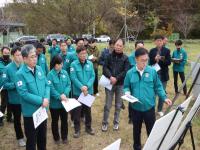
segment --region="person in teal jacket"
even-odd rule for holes
[[[68,52],[67,45],[64,41],[60,43],[60,47],[61,51],[60,56],[62,57],[63,63],[63,67],[62,68],[68,72],[69,75],[70,71],[70,65],[73,61],[73,53]]]
[[[21,98],[17,92],[15,83],[16,79],[16,73],[19,69],[23,61],[21,53],[21,48],[19,47],[15,47],[11,50],[11,54],[13,57],[13,61],[9,64],[6,66],[5,70],[6,76],[5,80],[4,89],[7,89],[8,93],[8,98],[12,113],[13,113],[14,119],[14,127],[16,135],[16,138],[18,141],[19,146],[22,147],[26,145],[25,141],[24,140],[24,136],[23,131],[21,125]]]
[[[8,99],[8,91],[5,89],[3,87],[5,83],[5,82],[4,78],[6,77],[5,70],[6,66],[11,62],[10,55],[10,48],[5,46],[1,48],[2,57],[0,57],[0,74],[1,86],[0,88],[2,89],[1,92],[1,105],[0,110],[4,115],[6,112],[6,108],[7,110],[7,115],[6,113],[7,122],[11,122],[11,123],[13,122],[11,109],[10,106]],[[4,125],[3,121],[4,117],[1,117],[0,120],[0,126],[3,126]]]
[[[26,150],[35,150],[36,148],[36,143],[37,145],[37,149],[46,149],[46,143],[47,137],[46,139],[47,129],[47,120],[44,121],[35,129],[33,121],[33,113],[39,109],[40,107],[47,108],[49,103],[50,93],[50,88],[49,84],[41,67],[36,65],[37,61],[36,51],[34,46],[30,44],[22,46],[22,56],[24,61],[24,65],[16,72],[17,78],[15,83],[16,85],[18,94],[21,96],[21,104],[22,112],[24,120],[24,126],[26,138],[27,139],[26,146]]]
[[[53,136],[55,143],[59,143],[60,137],[58,129],[58,121],[60,116],[61,122],[61,136],[63,143],[67,143],[68,129],[68,115],[61,102],[62,101],[68,101],[69,93],[71,89],[71,82],[69,78],[68,73],[64,70],[62,68],[63,64],[62,57],[59,55],[58,55],[53,58],[51,63],[53,68],[49,73],[47,77],[50,84],[50,109],[52,121],[51,125],[52,131]]]
[[[132,53],[128,58],[130,65],[130,69],[136,65],[135,54],[135,52],[137,49],[145,47],[144,46],[144,42],[142,41],[136,41],[135,44],[135,51],[133,51]],[[128,115],[129,121],[128,121],[130,125],[132,122],[132,116],[131,109],[131,105],[130,104],[132,103],[129,103],[128,108]]]
[[[172,55],[173,67],[174,84],[175,93],[178,93],[178,83],[177,85],[178,79],[178,73],[179,75],[183,84],[184,80],[185,82],[185,76],[184,72],[185,68],[185,64],[187,63],[187,54],[184,48],[182,48],[182,41],[180,40],[178,40],[175,42],[176,50],[174,50]],[[186,84],[183,89],[184,94],[186,95],[187,93],[187,89]]]
[[[76,53],[76,50],[72,44],[72,42],[71,38],[67,38],[66,40],[67,48],[69,53]]]
[[[50,60],[51,62],[52,58],[60,53],[60,48],[57,44],[57,40],[55,39],[53,39],[52,42],[52,46],[49,47],[48,52],[50,55]],[[50,68],[51,69],[52,69],[51,65]]]
[[[130,65],[131,68],[136,65],[135,54],[135,52],[138,48],[143,48],[144,46],[144,42],[142,41],[136,41],[135,44],[135,51],[131,52],[133,53],[128,57]]]
[[[48,69],[47,61],[45,55],[43,53],[43,47],[44,47],[41,43],[37,43],[36,45],[36,49],[37,61],[37,65],[41,67],[45,75],[47,76],[49,70]]]
[[[92,96],[93,92],[93,84],[95,79],[95,75],[92,62],[88,60],[87,59],[87,49],[84,47],[79,47],[77,50],[77,54],[79,59],[74,61],[71,65],[70,68],[70,76],[72,83],[73,93],[73,97],[77,100],[81,93],[85,94],[83,95],[91,94]],[[83,112],[85,116],[85,130],[88,134],[93,135],[94,135],[94,132],[91,127],[91,123],[92,119],[91,114],[91,108],[83,104],[82,103],[82,108],[81,106],[76,108],[72,110],[72,112],[74,123],[75,132],[74,134],[74,138],[78,138],[80,135],[80,125],[81,109],[83,109]]]
[[[139,48],[135,53],[136,61],[136,66],[129,70],[126,75],[124,83],[124,93],[128,95],[131,95],[135,97],[139,100],[139,102],[133,103],[131,105],[132,114],[133,130],[133,139],[134,143],[133,148],[135,150],[141,150],[141,138],[140,140],[141,134],[141,129],[143,121],[145,122],[148,136],[149,135],[153,127],[155,120],[155,103],[156,95],[158,95],[163,101],[169,105],[173,103],[168,99],[162,85],[157,73],[154,69],[149,66],[147,66],[148,62],[148,52],[147,50],[143,48]]]

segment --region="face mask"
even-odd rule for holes
[[[177,48],[177,50],[180,50],[182,48]]]
[[[3,55],[3,59],[5,60],[9,60],[10,56],[8,55]]]

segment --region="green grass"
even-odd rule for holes
[[[81,136],[79,139],[75,139],[71,136],[73,136],[74,129],[70,125],[70,120],[69,123],[69,145],[62,145],[62,144],[58,146],[54,144],[51,131],[51,117],[49,113],[48,122],[48,135],[47,146],[48,150],[60,149],[60,150],[64,149],[73,150],[100,150],[102,149],[119,138],[122,138],[121,150],[128,150],[132,149],[133,140],[132,133],[132,125],[128,125],[128,112],[127,114],[128,109],[127,104],[129,103],[124,102],[126,106],[126,109],[121,111],[120,118],[120,129],[117,133],[112,130],[112,124],[114,112],[114,101],[110,114],[109,123],[110,121],[108,132],[104,133],[101,130],[101,125],[103,114],[103,109],[105,101],[104,89],[100,87],[99,89],[100,93],[100,97],[97,97],[92,108],[92,118],[93,116],[92,126],[96,132],[96,136],[91,136],[87,135],[84,131],[84,125],[82,122],[81,131]],[[5,122],[5,126],[2,128],[0,128],[0,150],[15,150],[24,149],[18,147],[15,139],[15,135],[13,125]],[[186,74],[190,73],[190,62],[195,61],[200,53],[200,47],[199,40],[192,41],[188,40],[183,46],[186,50],[188,54],[188,59],[189,57],[188,63],[186,66]],[[196,148],[200,150],[200,127],[199,129],[200,123],[199,114],[194,118],[193,125],[193,129],[195,140]],[[174,92],[173,83],[172,70],[170,66],[170,80],[167,86],[167,91],[170,98],[174,98]],[[183,145],[180,150],[188,150],[192,149],[189,134],[187,134]],[[132,49],[134,49],[134,43],[129,43],[126,47],[125,53],[130,54]],[[146,133],[145,127],[143,125],[142,134],[142,144],[144,144],[147,138]],[[153,48],[154,46],[153,42],[149,41],[145,41],[145,47],[148,49]],[[184,101],[185,97],[181,95],[175,104],[179,104]],[[98,44],[98,48],[101,50],[108,45],[106,43]],[[173,43],[168,43],[168,47],[173,51],[175,47]],[[188,83],[188,89],[191,84],[191,78]],[[99,67],[99,75],[101,75],[101,67]],[[70,118],[70,115],[67,116]]]

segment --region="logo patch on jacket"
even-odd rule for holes
[[[22,81],[18,81],[17,84],[18,88],[19,87],[23,85]]]

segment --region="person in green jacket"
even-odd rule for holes
[[[68,52],[72,53],[76,53],[76,49],[73,47],[71,38],[67,38],[66,41]]]
[[[176,50],[174,50],[172,55],[173,69],[174,85],[175,93],[178,93],[178,83],[177,85],[178,79],[178,73],[180,77],[180,78],[182,82],[182,84],[185,80],[185,76],[184,72],[185,68],[185,64],[187,63],[187,54],[184,48],[182,48],[182,41],[180,40],[178,40],[175,42]],[[186,84],[183,89],[184,95],[188,94],[187,93],[187,89]]]
[[[97,96],[99,96],[98,89],[98,70],[99,60],[100,54],[98,49],[96,45],[96,39],[91,39],[89,42],[89,46],[87,50],[89,58],[88,56],[88,59],[93,63],[95,74],[95,79],[93,87],[94,89],[94,94]],[[90,56],[92,56],[94,57],[90,59]]]
[[[26,150],[36,150],[36,143],[37,145],[37,149],[42,150],[46,150],[47,130],[47,120],[44,121],[35,129],[33,121],[33,113],[39,109],[41,107],[47,108],[49,103],[50,93],[50,87],[45,75],[41,67],[36,65],[37,61],[37,56],[35,51],[36,51],[34,46],[30,44],[22,46],[22,56],[24,61],[24,65],[17,71],[16,76],[17,76],[16,83],[17,91],[18,93],[21,97],[21,105],[24,122],[24,126],[26,138],[27,139],[26,146]]]
[[[67,71],[69,75],[70,72],[70,65],[73,60],[73,55],[72,57],[73,53],[68,52],[67,45],[63,40],[60,44],[60,47],[61,51],[60,56],[62,57],[63,63],[63,67],[62,68],[66,71]]]
[[[37,43],[36,45],[36,49],[37,61],[37,65],[41,67],[45,75],[47,76],[48,72],[49,72],[46,58],[44,54],[43,53],[43,47],[44,47],[41,43]]]
[[[71,89],[71,82],[68,75],[67,71],[66,71],[63,69],[62,68],[63,64],[62,57],[59,55],[56,56],[55,55],[51,62],[52,64],[53,69],[50,71],[47,77],[48,80],[50,84],[50,109],[52,121],[51,125],[52,131],[53,136],[55,143],[59,144],[60,137],[58,129],[58,122],[60,116],[61,122],[61,137],[64,144],[67,143],[68,129],[68,115],[61,102],[62,101],[68,101],[69,93]]]
[[[133,103],[131,105],[132,114],[133,130],[133,139],[134,143],[133,148],[135,150],[140,150],[142,149],[141,144],[141,131],[143,120],[145,123],[148,135],[149,135],[153,127],[155,120],[155,105],[156,95],[158,95],[166,104],[171,105],[172,103],[170,99],[168,99],[162,85],[157,73],[153,68],[147,65],[148,63],[148,52],[147,50],[143,48],[139,48],[135,53],[136,61],[136,66],[135,66],[127,72],[124,83],[124,93],[128,95],[131,95],[135,97],[139,100],[139,102]]]
[[[19,69],[20,68],[23,61],[21,53],[21,48],[19,47],[15,47],[11,50],[11,54],[13,57],[13,61],[9,64],[6,66],[5,71],[6,75],[5,80],[4,89],[7,89],[8,93],[8,98],[12,113],[13,113],[14,119],[14,127],[16,135],[16,138],[20,147],[24,147],[26,144],[24,140],[24,136],[23,131],[21,125],[21,98],[17,92],[15,83],[16,79],[16,73]]]
[[[52,42],[52,46],[49,47],[48,52],[50,55],[50,60],[51,62],[52,58],[60,53],[60,48],[57,44],[57,40],[55,39],[53,39]],[[52,69],[51,65],[50,68],[51,69]]]
[[[6,66],[11,62],[10,55],[10,48],[5,46],[1,48],[2,57],[0,57],[0,74],[1,86],[0,88],[2,89],[1,92],[1,107],[0,111],[4,114],[5,114],[7,108],[7,115],[6,113],[7,122],[13,123],[11,122],[13,122],[11,110],[10,105],[8,99],[8,92],[7,90],[3,88],[5,82],[4,78],[6,77],[5,70]],[[3,121],[4,117],[1,117],[0,120],[0,126],[3,126],[4,125]]]
[[[91,62],[85,58],[87,58],[87,51],[85,47],[79,47],[77,50],[77,54],[79,59],[74,61],[71,65],[70,68],[70,76],[72,84],[73,92],[73,97],[77,100],[81,93],[82,93],[85,95],[89,94],[92,95],[93,93],[93,84],[95,79],[95,75],[92,62]],[[74,138],[78,138],[80,135],[80,125],[81,109],[83,109],[83,111],[85,118],[85,130],[88,134],[93,135],[94,135],[94,132],[92,128],[91,127],[92,118],[91,113],[91,108],[83,104],[82,103],[82,108],[81,106],[74,109],[73,108],[72,112],[74,123],[75,132],[74,134]]]

